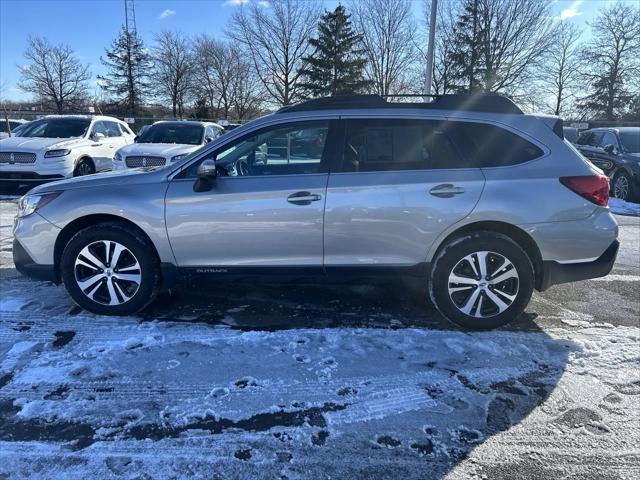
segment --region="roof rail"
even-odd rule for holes
[[[329,97],[325,97],[304,101],[293,105],[281,107],[276,113],[285,113],[333,109],[385,108],[412,108],[444,110],[472,111],[481,112],[511,114],[523,114],[522,110],[510,99],[504,96],[496,94],[447,94],[443,95],[428,95],[434,99],[430,102],[388,102],[381,95],[341,95]],[[386,97],[414,97],[418,95],[390,95]]]

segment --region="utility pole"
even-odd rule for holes
[[[425,91],[427,95],[431,94],[433,74],[434,54],[435,33],[436,27],[437,5],[437,0],[431,0],[430,22],[427,55],[427,65],[426,80]]]

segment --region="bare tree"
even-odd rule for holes
[[[161,96],[165,97],[171,101],[173,115],[182,118],[188,96],[191,92],[193,87],[194,62],[191,52],[191,44],[187,37],[180,33],[164,30],[155,36],[155,43],[153,50],[154,73],[152,77],[152,82]]]
[[[194,51],[197,58],[197,75],[199,88],[207,99],[211,108],[219,111],[222,118],[227,119],[233,106],[232,85],[238,72],[238,64],[240,60],[240,55],[237,47],[233,47],[223,41],[214,39],[205,35],[196,38]]]
[[[260,80],[272,101],[281,105],[287,105],[301,98],[302,92],[300,81],[302,58],[309,54],[310,48],[308,40],[315,30],[320,13],[319,4],[314,0],[273,0],[268,8],[256,2],[241,6],[233,13],[227,34],[231,39],[241,45],[251,60]]]
[[[579,43],[581,33],[577,26],[564,20],[556,31],[554,40],[551,44],[547,61],[540,73],[542,91],[553,98],[553,111],[555,115],[560,115],[568,109],[567,105],[575,96],[579,80],[578,69],[580,65],[580,47]]]
[[[592,38],[583,51],[582,64],[588,67],[582,73],[591,90],[580,102],[581,107],[589,113],[611,120],[631,107],[634,96],[639,96],[637,78],[640,74],[640,8],[619,2],[603,10],[591,24]]]
[[[413,37],[416,27],[412,14],[411,4],[410,0],[353,0],[349,5],[353,13],[353,22],[356,30],[363,34],[362,42],[367,60],[365,71],[365,77],[373,82],[373,90],[380,95],[396,94],[408,89],[416,90],[410,86],[411,70],[414,66],[419,54]]]
[[[237,58],[236,71],[231,84],[231,96],[235,118],[242,121],[254,117],[258,115],[265,100],[265,95],[256,73],[252,65],[248,62],[242,60],[240,52],[236,50]]]
[[[220,86],[217,80],[217,74],[213,66],[212,56],[212,52],[217,46],[217,41],[204,34],[197,37],[194,41],[194,45],[193,50],[195,59],[194,66],[195,70],[194,79],[195,85],[200,97],[206,99],[208,107],[212,109],[217,108],[217,100],[219,97],[219,92]]]
[[[89,65],[83,65],[70,47],[66,44],[52,45],[44,38],[36,37],[29,37],[27,48],[23,55],[29,63],[19,67],[20,73],[19,88],[26,92],[32,93],[41,100],[53,103],[58,113],[62,113],[65,108],[86,98],[88,91],[87,82],[90,78]]]

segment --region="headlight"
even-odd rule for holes
[[[119,152],[116,152],[115,156],[114,154],[114,160],[120,162],[124,161],[123,160],[122,156]]]
[[[27,194],[20,198],[18,205],[18,217],[24,217],[34,213],[37,209],[42,207],[56,198],[61,192],[49,192],[51,193],[37,194]]]
[[[72,150],[68,149],[56,149],[54,150],[50,150],[45,152],[44,157],[47,158],[65,156],[70,154]]]
[[[186,156],[188,155],[186,154],[179,154],[181,155],[176,155],[171,158],[171,161],[174,162],[180,160]]]

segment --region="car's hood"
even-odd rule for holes
[[[170,158],[177,155],[181,155],[190,153],[201,147],[199,145],[177,144],[149,143],[133,143],[135,144],[128,145],[118,150],[118,153],[123,156],[161,156],[166,158]]]
[[[25,137],[12,137],[14,136],[0,140],[0,150],[8,150],[13,149],[20,150],[33,151],[35,152],[53,148],[71,148],[88,142],[83,138],[67,138],[69,139],[55,138]]]
[[[137,183],[143,180],[153,182],[158,182],[162,181],[166,174],[159,171],[159,168],[147,167],[124,170],[113,171],[72,178],[48,183],[33,188],[29,193],[43,193],[57,191],[62,191],[71,189],[84,188],[107,187],[110,185],[121,185],[131,183]]]

